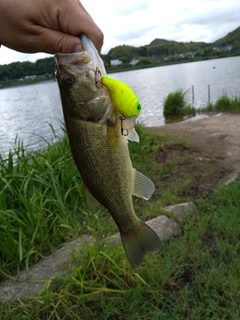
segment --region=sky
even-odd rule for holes
[[[228,33],[240,26],[239,11],[240,13],[240,1],[238,0],[168,0],[164,1],[160,0],[123,0],[119,1],[109,0],[82,0],[81,2],[97,24],[104,33],[104,44],[101,53],[106,54],[112,48],[116,46],[125,44],[138,47],[148,44],[156,38],[186,42],[193,41],[202,41],[210,43],[223,37]],[[49,56],[43,53],[31,54],[23,54],[9,49],[2,46],[0,49],[0,64],[7,64],[16,61],[32,61]]]

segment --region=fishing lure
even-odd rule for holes
[[[141,111],[141,104],[140,104],[138,99],[132,90],[125,84],[117,80],[110,78],[106,76],[102,76],[101,79],[102,84],[106,87],[110,94],[113,100],[115,106],[119,113],[126,118],[134,117],[138,117]]]

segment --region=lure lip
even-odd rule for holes
[[[128,118],[124,117],[120,118],[120,120],[122,120],[122,129],[125,130],[132,130],[134,128],[136,121],[137,116],[136,115],[129,117]]]

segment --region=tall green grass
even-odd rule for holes
[[[4,159],[0,158],[0,252],[1,256],[0,265],[0,277],[15,275],[21,268],[27,268],[44,256],[47,255],[64,243],[73,239],[85,232],[98,232],[99,228],[97,219],[92,218],[90,223],[89,218],[90,214],[86,212],[82,181],[72,159],[67,138],[64,131],[61,141],[54,145],[47,145],[45,151],[39,152],[27,152],[22,143],[18,140],[14,148],[9,152],[8,159]]]
[[[187,92],[185,92],[181,89],[180,89],[176,91],[168,94],[164,101],[164,108],[163,110],[164,116],[175,115],[194,115],[196,112],[195,108],[188,105],[187,103],[186,96]]]
[[[0,159],[0,248],[1,256],[0,275],[15,273],[20,268],[28,266],[50,252],[55,247],[69,238],[71,238],[71,231],[76,220],[77,210],[83,197],[81,191],[81,180],[72,162],[66,137],[61,142],[56,145],[53,153],[50,144],[46,151],[40,153],[34,152],[27,152],[22,144],[18,141],[13,150],[9,152],[8,159]],[[79,202],[71,195],[78,193]]]
[[[187,92],[180,89],[171,93],[165,98],[164,103],[164,116],[168,119],[169,116],[186,116],[195,115],[198,111],[198,113],[205,112],[240,112],[240,99],[236,96],[232,98],[224,94],[220,97],[219,97],[215,103],[208,103],[208,105],[199,109],[189,106],[187,104],[186,96]]]
[[[231,98],[224,94],[214,103],[209,103],[206,108],[201,109],[202,112],[206,111],[211,112],[240,112],[240,99],[237,97]]]

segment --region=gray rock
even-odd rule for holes
[[[180,229],[179,225],[177,223],[166,216],[165,215],[161,215],[145,223],[148,225],[158,234],[159,238],[163,241],[168,239],[169,237],[177,235],[179,233]]]
[[[57,276],[61,275],[68,270],[70,258],[73,249],[77,250],[86,242],[90,244],[95,240],[90,236],[84,235],[59,249],[48,257],[39,262],[39,263],[30,269],[29,272],[25,271],[21,272],[20,273],[17,280],[15,281],[11,279],[4,282],[0,285],[0,303],[11,302],[18,299],[22,299],[40,294],[41,293],[46,282],[50,279]]]
[[[162,208],[162,210],[168,212],[172,212],[177,218],[182,219],[186,217],[186,215],[190,214],[191,213],[197,213],[197,209],[193,202],[187,202],[189,203],[184,203],[173,205],[166,207]]]
[[[228,185],[236,181],[238,177],[238,173],[231,173],[231,174],[226,177],[226,178],[221,180],[219,184],[220,184],[221,187],[222,183],[224,185]]]

